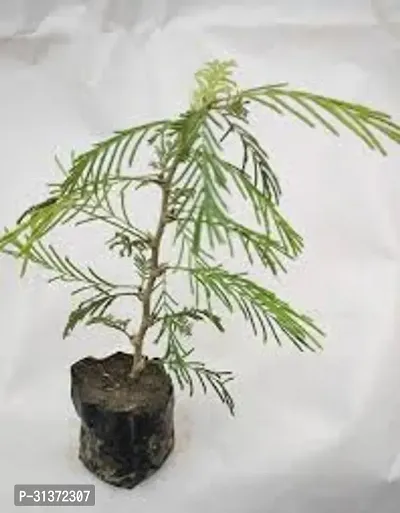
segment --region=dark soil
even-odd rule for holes
[[[150,360],[137,380],[133,380],[129,375],[133,360],[132,355],[119,352],[103,359],[97,359],[90,357],[86,358],[75,364],[74,369],[75,378],[79,384],[81,397],[85,402],[99,405],[103,408],[116,412],[145,410],[150,411],[158,408],[166,403],[170,394],[170,379],[158,361]]]
[[[174,397],[171,379],[158,360],[149,360],[137,381],[128,376],[132,365],[132,356],[120,351],[102,359],[90,357],[82,359],[71,366],[71,394],[73,403],[81,421],[79,458],[90,471],[105,482],[122,487],[131,488],[150,476],[161,467],[174,446]]]

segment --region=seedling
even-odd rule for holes
[[[309,316],[300,313],[270,290],[253,280],[247,272],[233,272],[217,260],[216,251],[219,246],[227,248],[233,258],[243,253],[247,267],[257,262],[274,276],[285,271],[287,262],[298,257],[303,249],[303,240],[280,211],[281,188],[262,140],[252,131],[251,108],[262,107],[266,114],[291,116],[311,128],[320,127],[334,136],[339,136],[339,128],[351,131],[366,147],[387,155],[381,137],[400,143],[400,127],[385,113],[360,105],[292,88],[283,83],[243,89],[234,81],[234,61],[211,61],[195,74],[196,85],[188,110],[172,118],[148,123],[118,131],[85,152],[72,157],[72,163],[63,172],[62,181],[49,185],[49,198],[29,208],[12,229],[7,229],[0,239],[0,251],[21,261],[24,276],[30,263],[37,264],[50,273],[50,282],[63,282],[73,287],[72,294],[76,302],[64,329],[65,338],[80,324],[88,326],[99,325],[115,330],[128,338],[134,355],[130,376],[133,381],[137,380],[150,361],[145,352],[150,343],[159,344],[160,360],[182,388],[213,390],[233,414],[235,402],[228,389],[233,373],[213,369],[193,358],[193,349],[189,343],[195,323],[207,322],[223,333],[225,318],[219,311],[241,314],[253,332],[265,342],[271,338],[280,343],[286,340],[302,351],[320,349],[324,334]],[[128,284],[117,283],[96,271],[94,266],[86,267],[61,254],[47,239],[53,231],[65,224],[77,226],[89,223],[103,224],[106,248],[127,261],[127,277],[135,276]],[[158,220],[152,232],[138,226],[129,204],[134,195],[149,187],[159,188],[159,201],[147,207],[157,212]],[[256,228],[248,226],[230,212],[229,199],[236,195],[242,198],[253,214]],[[183,303],[170,283],[176,276],[190,286],[192,302]],[[140,312],[139,323],[117,316],[118,303],[123,300],[131,303],[132,312]],[[142,174],[134,167],[144,150],[151,154],[146,172]],[[227,157],[226,145],[234,142],[242,154],[237,161]],[[169,239],[179,251],[176,257],[163,246]]]

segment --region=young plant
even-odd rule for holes
[[[286,270],[285,262],[300,256],[304,242],[278,209],[281,193],[279,181],[271,166],[269,155],[251,129],[250,108],[259,105],[274,114],[293,116],[310,127],[319,126],[336,136],[340,126],[351,131],[370,149],[386,154],[380,136],[400,143],[400,127],[387,114],[359,105],[291,88],[284,83],[241,89],[233,78],[235,61],[211,61],[195,74],[196,85],[189,108],[178,116],[122,130],[74,157],[61,182],[51,185],[48,199],[29,208],[11,229],[6,229],[0,240],[0,251],[21,260],[23,276],[29,263],[37,264],[51,273],[51,281],[61,281],[74,286],[73,296],[81,298],[70,314],[64,332],[65,338],[80,324],[105,326],[126,335],[133,348],[134,355],[131,376],[135,380],[147,363],[144,347],[151,337],[154,343],[165,343],[160,359],[182,387],[187,386],[192,394],[196,383],[205,391],[212,388],[233,413],[235,403],[227,388],[233,373],[209,369],[204,363],[192,359],[193,349],[186,344],[195,322],[207,322],[223,333],[225,326],[216,308],[221,307],[231,313],[239,311],[255,333],[265,341],[272,337],[280,344],[283,336],[301,350],[318,350],[323,333],[314,322],[243,273],[232,272],[219,263],[215,255],[217,246],[227,246],[233,257],[241,247],[250,265],[257,261],[274,275]],[[48,240],[49,233],[65,224],[79,225],[98,221],[114,231],[106,241],[107,248],[125,258],[136,271],[136,280],[128,284],[115,283],[92,269],[81,266],[59,252]],[[128,204],[134,190],[156,186],[160,192],[157,225],[151,233],[136,225]],[[257,229],[245,225],[231,213],[227,200],[234,193],[240,194],[252,211]],[[139,323],[132,328],[132,319],[119,319],[112,310],[123,297],[132,302],[131,310],[140,308]],[[187,278],[194,301],[183,305],[170,284],[175,274]],[[152,153],[146,174],[135,173],[135,165],[144,147]],[[162,246],[168,234],[179,251],[175,259],[164,254]],[[234,140],[242,153],[238,162],[228,158],[225,144]]]

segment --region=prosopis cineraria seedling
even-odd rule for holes
[[[386,114],[364,106],[292,88],[283,83],[243,89],[234,81],[234,61],[211,61],[195,74],[196,86],[188,109],[177,116],[121,130],[73,158],[61,181],[50,186],[49,198],[26,210],[12,229],[7,229],[0,240],[0,251],[21,260],[23,275],[31,262],[50,272],[52,281],[61,281],[74,286],[73,297],[79,298],[67,321],[63,336],[68,336],[79,324],[104,326],[116,330],[127,337],[133,348],[132,380],[138,376],[146,364],[145,343],[152,341],[161,346],[160,359],[182,387],[187,386],[192,394],[197,385],[205,391],[213,389],[233,413],[234,403],[228,388],[232,373],[211,369],[192,357],[192,348],[188,346],[194,323],[207,322],[223,333],[225,321],[218,311],[241,314],[255,334],[264,340],[289,341],[300,350],[318,350],[324,333],[313,321],[255,281],[246,273],[232,272],[217,261],[215,248],[225,245],[234,257],[241,250],[249,263],[258,262],[274,275],[284,271],[286,262],[300,256],[304,241],[280,212],[281,187],[265,148],[252,129],[251,107],[262,107],[266,114],[290,115],[310,127],[319,127],[334,135],[339,135],[339,128],[349,130],[370,149],[386,154],[381,138],[400,142],[400,127]],[[117,283],[61,254],[48,240],[48,235],[62,225],[69,224],[102,223],[107,233],[105,247],[123,258],[135,269],[136,281],[126,284]],[[158,217],[154,231],[144,230],[135,222],[127,200],[140,189],[154,186],[159,189],[159,202],[151,205]],[[226,199],[238,193],[251,209],[257,228],[251,228],[231,213]],[[192,302],[183,304],[171,285],[171,279],[178,274],[190,287]],[[132,311],[139,309],[139,322],[116,317],[114,309],[122,299],[132,302]],[[162,250],[162,243],[168,233],[180,251],[173,261]],[[135,165],[144,147],[151,153],[147,173],[139,174]],[[229,159],[225,148],[234,141],[242,154],[238,160]]]

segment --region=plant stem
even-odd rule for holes
[[[138,331],[131,338],[131,342],[134,348],[134,354],[133,365],[131,371],[131,377],[136,378],[144,368],[146,358],[143,354],[143,345],[145,336],[148,330],[151,326],[151,298],[153,289],[157,278],[161,276],[165,269],[160,264],[159,260],[161,243],[168,220],[168,210],[172,179],[176,166],[173,166],[164,180],[160,182],[160,185],[162,193],[160,214],[155,234],[152,238],[151,243],[151,251],[149,271],[149,275],[142,293],[142,316]]]

